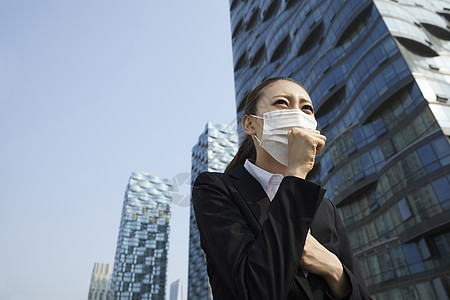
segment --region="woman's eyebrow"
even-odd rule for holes
[[[293,96],[291,95],[279,94],[281,95],[276,95],[271,98],[283,97],[286,98],[290,98]]]
[[[271,98],[273,99],[278,97],[282,97],[290,99],[293,98],[293,95],[283,94],[279,94],[281,95],[276,95]],[[309,100],[303,97],[301,99],[300,97],[300,102],[306,102],[312,105],[312,101]]]

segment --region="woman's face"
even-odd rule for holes
[[[314,110],[312,102],[306,90],[299,85],[293,82],[285,80],[279,80],[269,85],[262,91],[260,99],[258,101],[256,115],[262,117],[264,113],[277,110],[294,109],[299,109],[314,118]],[[255,126],[256,134],[260,139],[262,136],[263,120],[259,119],[253,118],[257,126]]]
[[[308,114],[314,117],[314,111],[311,99],[305,89],[293,82],[285,80],[279,80],[269,85],[262,91],[261,96],[257,104],[257,115],[261,116],[265,113],[271,111],[287,109],[299,109]]]

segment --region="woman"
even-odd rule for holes
[[[193,203],[203,250],[206,254],[208,273],[215,300],[228,299],[370,299],[359,274],[356,270],[345,230],[334,205],[323,197],[325,191],[319,186],[304,179],[313,166],[316,154],[322,150],[326,140],[315,128],[314,109],[309,96],[304,87],[292,79],[278,77],[264,81],[250,93],[247,99],[242,124],[246,135],[236,155],[224,173],[203,173],[198,176],[193,187]]]

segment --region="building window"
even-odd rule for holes
[[[410,243],[402,245],[409,267],[411,273],[416,273],[424,271],[425,269],[419,252],[416,243]]]
[[[371,16],[372,10],[372,4],[371,4],[358,15],[347,27],[343,32],[340,38],[339,38],[336,46],[338,47],[348,43],[352,42],[363,32],[367,25]]]
[[[300,1],[294,0],[286,0],[286,5],[285,10],[287,10],[291,8]]]
[[[449,41],[450,39],[450,33],[449,31],[445,29],[432,24],[422,23],[422,26],[433,35],[438,38],[441,39]]]
[[[321,126],[321,130],[327,127],[329,122],[333,119],[333,116],[339,114],[342,101],[345,99],[346,91],[346,86],[342,87],[335,92],[328,98],[324,102],[320,107],[317,112],[316,117],[318,121]]]
[[[235,27],[232,34],[233,40],[236,36],[236,35],[240,33],[242,25],[242,18]]]
[[[448,257],[449,254],[450,256],[450,232],[444,232],[446,233],[439,234],[432,237],[432,240],[436,250],[440,257]]]
[[[450,195],[449,190],[450,184],[446,177],[442,177],[432,182],[432,185],[437,196],[439,200],[442,204],[443,206],[448,207],[450,206]]]
[[[400,37],[396,37],[397,41],[401,44],[408,50],[413,53],[420,56],[427,57],[434,57],[439,55],[435,51],[424,44],[418,42],[411,39]]]
[[[323,22],[322,22],[313,29],[303,43],[297,55],[298,56],[300,56],[306,53],[310,50],[314,48],[316,46],[322,41],[324,32],[324,27]]]
[[[280,1],[279,0],[275,0],[271,2],[271,3],[267,9],[264,14],[263,22],[264,20],[264,22],[268,20],[276,14],[278,10],[280,5]]]
[[[290,45],[290,40],[289,35],[283,39],[274,52],[270,61],[271,63],[277,60],[283,56],[289,49]]]
[[[233,0],[233,2],[232,2],[230,7],[230,11],[234,10],[237,5],[240,1],[238,0]]]
[[[264,60],[266,56],[266,49],[264,44],[263,44],[258,51],[257,51],[250,64],[250,67],[253,67],[257,65],[262,63]]]
[[[401,200],[397,202],[397,205],[403,220],[405,221],[405,220],[409,219],[412,215],[408,204],[405,198],[402,198]]]
[[[238,60],[235,67],[234,72],[238,71],[240,69],[245,66],[245,65],[247,61],[246,53],[244,52]]]
[[[247,31],[254,27],[257,22],[259,19],[259,8],[257,8],[253,13],[247,24],[246,29]]]

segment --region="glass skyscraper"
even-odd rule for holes
[[[121,219],[111,287],[112,293],[112,299],[123,300],[157,300],[165,300],[166,284],[167,257],[168,251],[170,211],[172,186],[171,180],[159,178],[142,172],[132,174],[127,185]]]
[[[304,84],[314,103],[319,130],[328,138],[326,144],[309,176],[310,180],[322,184],[327,191],[326,196],[334,202],[348,231],[352,247],[371,294],[377,299],[447,299],[450,292],[450,174],[450,101],[450,1],[392,0],[312,0],[306,1],[284,0],[259,1],[231,0],[230,4],[238,128],[241,139],[244,134],[240,122],[244,111],[246,95],[265,78],[276,76],[288,76]]]
[[[223,172],[237,151],[238,145],[238,139],[236,129],[224,124],[217,124],[207,123],[204,131],[200,136],[197,143],[192,150],[192,162],[191,177],[193,182],[200,173],[205,171],[216,172]],[[191,203],[190,214],[189,260],[188,287],[188,300],[207,300],[212,299],[212,294],[208,279],[206,268],[206,260],[205,255],[200,246],[200,238],[193,208]]]

